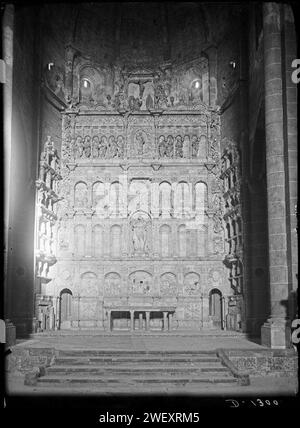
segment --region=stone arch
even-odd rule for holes
[[[202,181],[197,181],[199,182],[196,182],[194,187],[195,205],[195,211],[197,216],[198,214],[199,220],[203,223],[201,224],[205,223],[205,219],[204,212],[205,214],[205,209],[207,209],[207,203],[208,199],[207,190],[207,185],[206,183]]]
[[[86,229],[84,225],[80,224],[79,224],[74,227],[74,250],[76,255],[80,256],[84,256],[86,252]]]
[[[88,204],[88,191],[86,182],[80,181],[76,183],[74,187],[74,206],[78,208],[87,208]]]
[[[118,216],[120,213],[122,209],[122,196],[123,194],[122,189],[122,185],[119,181],[115,181],[111,183],[109,193],[109,200],[110,214],[113,216]]]
[[[142,294],[144,295],[151,294],[152,288],[152,276],[149,272],[142,270],[137,270],[129,274],[129,283],[133,294]]]
[[[110,295],[112,296],[121,294],[121,287],[122,283],[120,274],[116,272],[109,272],[105,275],[104,280],[104,291],[105,295]]]
[[[223,324],[223,307],[222,302],[223,298],[222,293],[218,288],[214,288],[210,290],[209,295],[209,315],[212,319],[213,323],[213,325],[217,327],[222,328]]]
[[[175,189],[174,200],[174,210],[176,214],[177,217],[184,217],[189,211],[191,207],[190,195],[190,191],[189,184],[185,181],[183,180],[178,182]]]
[[[93,183],[92,190],[92,203],[93,207],[97,207],[97,206],[99,202],[105,195],[105,187],[103,182],[99,181]]]
[[[166,217],[170,217],[171,207],[171,183],[167,182],[168,181],[164,181],[159,184],[159,212],[163,218]]]
[[[98,224],[93,227],[92,232],[92,252],[95,257],[101,257],[103,256],[104,242],[104,234],[103,227]]]
[[[73,311],[72,305],[73,295],[71,289],[67,288],[65,288],[60,291],[59,296],[59,303],[60,301],[59,310],[59,328],[62,329],[66,329],[71,327],[72,315],[73,315],[72,311]]]
[[[110,253],[112,257],[119,257],[121,256],[122,232],[122,227],[119,225],[112,225],[110,229]]]
[[[177,278],[175,274],[171,272],[164,272],[160,277],[160,294],[163,295],[169,295],[176,296],[177,294]]]
[[[187,242],[186,225],[184,224],[182,224],[178,226],[178,233],[177,231],[178,239],[178,253],[180,257],[185,257],[187,254]]]
[[[159,232],[160,251],[160,255],[163,257],[169,257],[171,254],[171,249],[172,245],[171,240],[172,236],[171,235],[171,227],[165,224],[160,227]]]

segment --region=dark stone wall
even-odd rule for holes
[[[263,99],[264,91],[263,48],[262,15],[262,10],[259,4],[249,6],[248,51],[248,120],[249,126],[248,139],[248,147],[244,147],[243,153],[244,159],[244,189],[245,245],[248,269],[246,270],[245,283],[248,293],[247,318],[247,331],[253,335],[260,335],[260,329],[269,314],[269,280],[268,241],[268,222],[266,180],[266,169],[265,158],[266,154],[265,141],[265,115]]]
[[[10,188],[10,207],[8,253],[8,290],[10,302],[8,316],[16,326],[18,336],[26,336],[31,330],[33,311],[34,264],[33,244],[34,240],[35,192],[35,183],[37,167],[37,120],[38,116],[37,109],[38,80],[36,70],[36,54],[37,42],[34,30],[37,24],[38,12],[36,8],[27,9],[15,8],[14,35],[14,58],[12,108],[12,142]]]

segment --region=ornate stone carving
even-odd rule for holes
[[[167,272],[167,273],[162,274],[160,278],[160,291],[161,295],[166,296],[170,295],[171,296],[175,296],[177,292],[177,280],[175,274]]]
[[[129,276],[129,284],[132,294],[136,294],[147,295],[151,294],[152,288],[152,275],[149,273],[145,271],[138,271],[131,273]]]
[[[131,240],[132,246],[132,250],[134,255],[148,255],[150,251],[151,246],[150,242],[151,230],[151,220],[148,214],[141,211],[138,211],[131,217],[130,222]]]
[[[120,295],[121,291],[121,277],[118,273],[114,272],[109,273],[105,275],[104,285],[104,289],[105,295],[109,296],[113,296]]]
[[[196,273],[192,272],[187,274],[186,273],[184,280],[184,286],[185,294],[190,295],[199,294],[201,291],[200,280],[200,276]]]

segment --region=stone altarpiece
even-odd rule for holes
[[[93,63],[70,46],[66,47],[64,90],[67,107],[62,113],[61,177],[58,190],[61,199],[57,204],[57,222],[55,226],[57,263],[53,268],[52,281],[48,283],[45,294],[53,297],[58,329],[60,325],[62,291],[66,291],[71,297],[69,323],[63,325],[73,328],[126,329],[193,329],[226,327],[227,297],[232,294],[227,268],[223,262],[225,255],[224,189],[221,177],[220,128],[220,115],[212,100],[215,90],[210,87],[209,60],[205,54],[186,63],[166,63],[149,68],[138,65],[130,67],[125,64],[108,66]],[[220,318],[216,323],[211,300],[217,294]]]

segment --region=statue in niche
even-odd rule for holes
[[[117,141],[117,157],[122,158],[124,158],[124,152],[125,146],[124,137],[122,136],[118,136]]]
[[[148,239],[148,235],[149,219],[144,217],[140,212],[137,217],[131,219],[132,242],[134,253],[145,254],[149,252]]]
[[[189,157],[189,153],[190,139],[188,135],[186,135],[184,136],[183,147],[183,156],[184,158],[188,158]]]
[[[108,144],[106,154],[106,158],[114,158],[116,156],[117,152],[117,145],[115,139],[116,138],[112,135],[111,135],[108,140]]]
[[[84,153],[86,158],[89,158],[91,155],[91,140],[90,136],[86,136],[84,139]]]
[[[166,147],[166,156],[169,158],[173,157],[174,149],[174,141],[172,136],[170,134],[167,138]]]
[[[137,155],[141,155],[145,154],[149,151],[149,147],[146,140],[145,139],[143,132],[139,131],[140,132],[137,132],[134,139],[134,143],[135,151]]]
[[[198,157],[199,141],[196,135],[193,135],[191,140],[191,144],[192,156],[193,158],[197,158]]]
[[[81,136],[77,136],[75,144],[76,150],[76,158],[80,157],[80,159],[83,155],[83,141]]]
[[[159,157],[161,158],[165,156],[166,154],[166,143],[165,138],[163,135],[159,137],[158,144]]]
[[[175,157],[180,158],[184,157],[183,156],[183,141],[181,136],[179,134],[177,137],[176,135],[175,146]]]
[[[154,105],[152,97],[149,93],[146,99],[146,109],[150,110],[153,109]]]
[[[94,158],[97,158],[98,156],[99,141],[99,137],[98,136],[94,136],[92,140],[92,154]]]
[[[134,111],[139,111],[141,107],[142,103],[142,102],[139,98],[135,98],[132,94],[128,99],[128,104],[129,110],[133,112]]]
[[[98,148],[99,157],[103,159],[106,157],[107,147],[107,140],[106,136],[102,136],[100,140],[99,149]]]
[[[145,252],[146,248],[147,233],[146,226],[144,221],[145,220],[140,217],[137,218],[132,225],[133,237],[133,243],[134,251],[137,252]]]

